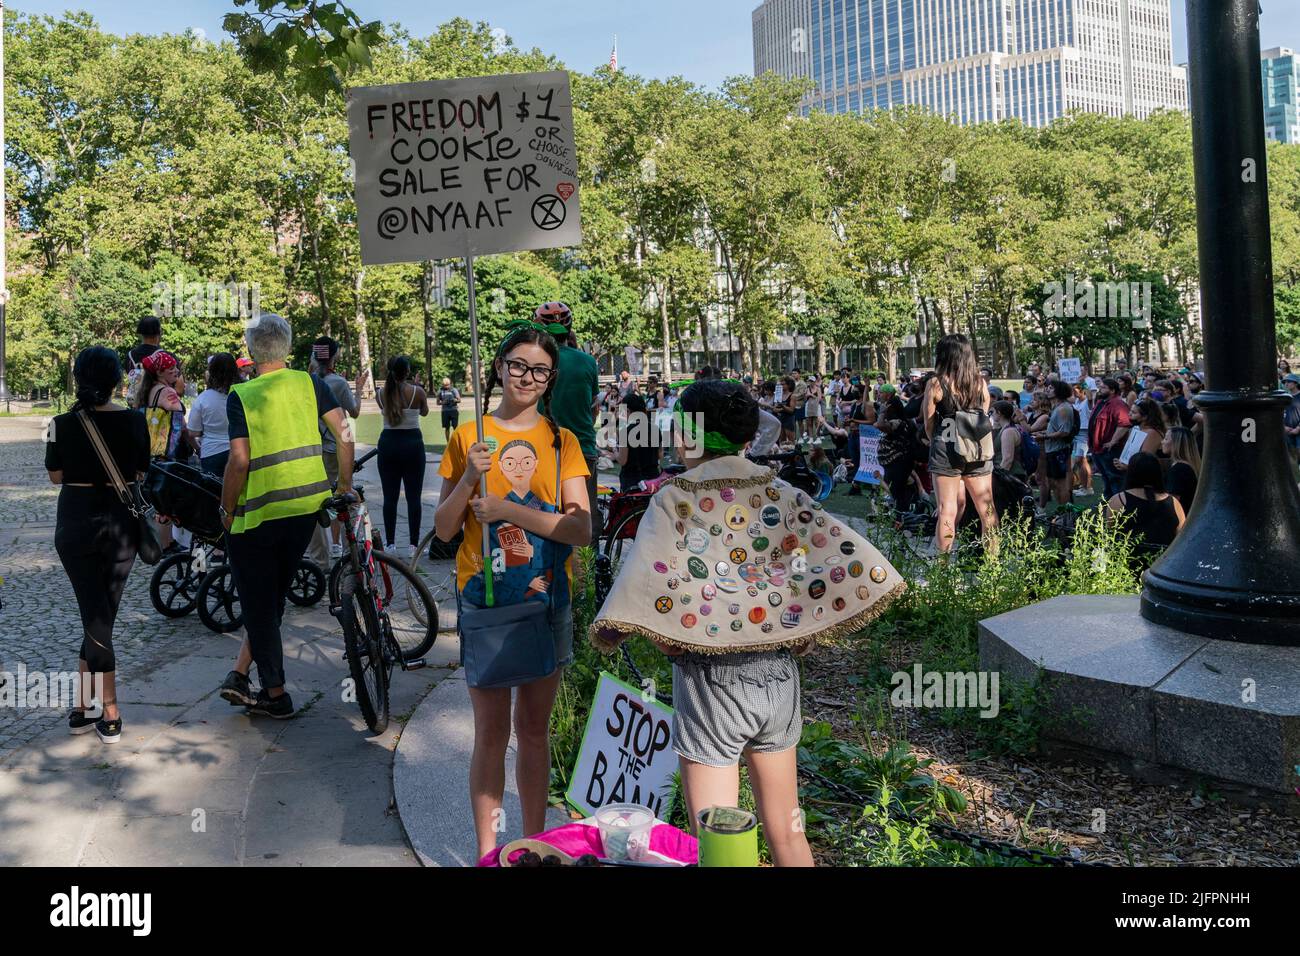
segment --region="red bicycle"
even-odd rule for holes
[[[332,570],[330,581],[331,612],[339,622],[344,632],[345,652],[358,705],[369,729],[376,734],[384,733],[390,720],[389,689],[394,665],[408,671],[425,667],[424,657],[437,637],[437,612],[427,586],[403,562],[377,548],[375,534],[365,503],[364,489],[357,487],[353,491],[331,497],[322,508],[337,515],[346,539],[344,555]]]

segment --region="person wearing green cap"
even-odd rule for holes
[[[596,507],[598,482],[597,471],[599,452],[596,442],[595,419],[600,409],[599,367],[593,357],[577,347],[577,341],[572,331],[572,312],[564,302],[552,302],[538,307],[534,318],[541,323],[553,323],[567,328],[567,334],[558,334],[559,358],[555,383],[545,402],[545,409],[560,427],[569,429],[578,440],[588,469],[588,499],[591,504],[592,532],[593,540],[598,540],[602,532],[600,509]]]

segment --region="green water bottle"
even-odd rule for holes
[[[754,814],[735,807],[712,807],[701,810],[698,816],[699,867],[754,867],[758,866],[757,819]]]

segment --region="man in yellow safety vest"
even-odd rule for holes
[[[285,365],[293,343],[289,323],[279,316],[265,312],[248,323],[244,337],[257,372],[255,379],[232,387],[227,401],[230,453],[223,480],[222,518],[228,531],[228,555],[246,634],[234,667],[220,687],[222,698],[254,715],[288,718],[295,712],[285,685],[280,624],[290,583],[317,524],[320,507],[333,493],[323,465],[319,420],[324,422],[336,440],[339,466],[338,494],[351,490],[355,446],[350,422],[322,380]],[[248,676],[251,664],[256,662],[262,687],[254,696]]]

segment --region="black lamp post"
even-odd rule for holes
[[[1300,493],[1284,442],[1282,415],[1290,396],[1277,389],[1275,327],[1257,0],[1187,0],[1190,63],[1189,69],[1206,386],[1195,401],[1205,417],[1205,450],[1200,486],[1188,522],[1166,554],[1148,572],[1140,603],[1143,618],[1191,633],[1240,642],[1300,646]]]

